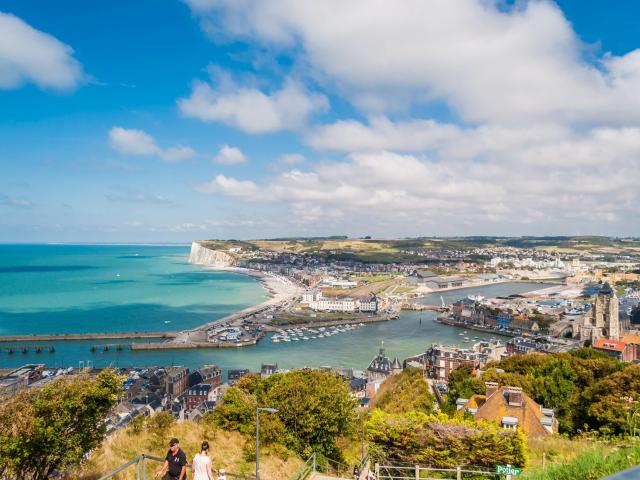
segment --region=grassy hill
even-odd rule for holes
[[[189,461],[198,453],[202,440],[209,440],[212,462],[215,469],[223,468],[229,472],[251,475],[255,472],[255,464],[252,457],[248,462],[244,455],[245,444],[253,440],[237,432],[227,431],[213,427],[209,424],[186,421],[174,423],[168,426],[158,425],[149,429],[138,429],[131,427],[119,431],[108,437],[98,450],[94,452],[84,466],[70,477],[79,480],[93,480],[143,453],[164,457],[167,451],[167,441],[174,436],[180,440],[180,446],[185,452]],[[277,480],[290,478],[297,470],[302,463],[297,457],[282,449],[276,452],[265,446],[261,451],[261,466],[260,471],[262,480]],[[136,476],[135,467],[131,467],[118,479],[123,480],[134,480]],[[149,462],[147,469],[147,478],[152,478],[160,463]]]
[[[422,237],[406,239],[380,239],[333,237],[293,238],[246,240],[204,240],[199,242],[208,248],[224,250],[234,247],[242,247],[243,251],[263,249],[281,253],[293,253],[319,256],[331,260],[353,260],[372,263],[393,263],[397,262],[428,263],[428,259],[403,253],[408,250],[430,250],[441,251],[446,250],[469,251],[476,248],[503,247],[529,248],[566,253],[574,253],[608,255],[618,253],[625,253],[631,255],[640,255],[640,239],[620,239],[601,236],[558,236],[536,237],[483,237]]]

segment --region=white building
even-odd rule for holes
[[[356,312],[356,301],[351,298],[343,298],[321,297],[319,300],[315,301],[310,304],[311,308],[317,311],[351,312]]]
[[[303,293],[302,298],[302,303],[305,303],[310,304],[319,300],[322,298],[322,292],[318,289],[308,289]]]
[[[367,297],[359,299],[357,303],[358,303],[358,308],[360,312],[370,312],[374,313],[377,312],[378,306],[378,301],[376,296],[372,295],[371,297]]]

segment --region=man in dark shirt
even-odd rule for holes
[[[186,480],[186,473],[187,461],[186,456],[183,451],[179,448],[179,442],[177,438],[172,438],[169,443],[169,448],[163,465],[156,473],[155,478],[162,476],[162,480]]]

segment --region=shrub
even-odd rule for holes
[[[367,437],[370,443],[370,450],[376,462],[398,462],[433,466],[439,468],[450,468],[459,465],[468,465],[492,467],[498,464],[523,467],[526,463],[526,448],[524,435],[520,432],[505,430],[492,423],[459,418],[451,419],[443,414],[427,414],[420,412],[412,412],[404,415],[390,414],[376,409],[367,423]]]

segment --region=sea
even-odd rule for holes
[[[120,332],[127,331],[174,331],[194,327],[264,301],[269,295],[256,278],[235,273],[210,270],[187,263],[190,246],[108,245],[0,245],[0,335],[48,333]],[[437,313],[429,311],[402,312],[398,320],[371,324],[346,333],[307,341],[271,343],[270,335],[251,348],[132,351],[126,348],[103,350],[102,344],[125,344],[128,340],[55,341],[0,343],[0,368],[17,367],[27,363],[43,363],[49,368],[89,366],[138,367],[179,365],[196,368],[205,364],[218,364],[223,370],[245,368],[255,371],[264,363],[275,363],[281,368],[329,366],[364,370],[381,347],[389,357],[405,358],[425,351],[433,343],[464,346],[461,329],[433,322]],[[442,292],[424,297],[418,301],[428,304],[450,303],[472,294],[488,297],[505,296],[545,288],[541,283],[504,283]],[[489,339],[491,335],[469,330],[465,336]],[[36,353],[35,344],[45,347],[41,353]],[[22,353],[22,346],[29,347],[27,353]],[[48,346],[53,346],[55,351],[49,354]],[[15,347],[14,353],[9,353],[9,346]]]

